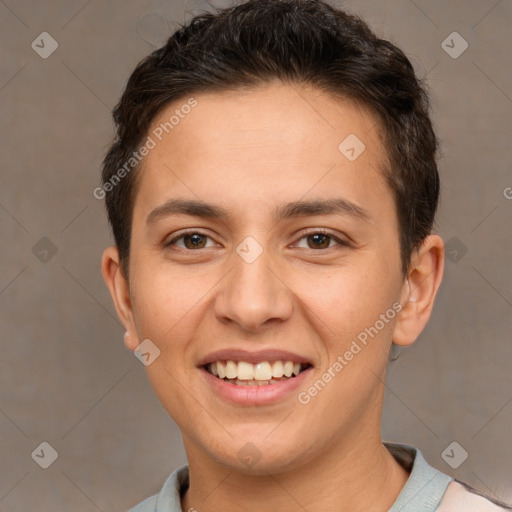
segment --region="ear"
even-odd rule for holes
[[[104,280],[109,290],[115,306],[118,316],[126,330],[124,341],[127,348],[133,351],[140,343],[137,337],[137,331],[136,331],[128,281],[123,274],[121,269],[118,250],[113,246],[106,248],[102,256],[101,269]]]
[[[431,315],[436,295],[442,281],[444,269],[444,243],[439,235],[431,235],[426,238],[418,249],[412,254],[411,263],[402,290],[401,299],[402,309],[398,315],[393,335],[393,341],[396,345],[405,346],[411,345],[418,337],[426,325]]]

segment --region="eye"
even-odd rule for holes
[[[322,229],[319,229],[315,231],[305,232],[301,233],[301,237],[298,241],[305,239],[307,244],[307,249],[317,250],[318,249],[328,249],[332,247],[331,242],[336,242],[335,246],[336,245],[340,245],[346,247],[350,246],[348,242],[344,241]]]
[[[212,240],[207,235],[198,231],[193,230],[189,230],[184,232],[175,237],[165,244],[165,246],[175,246],[181,249],[193,250],[198,249],[202,249],[206,247],[206,240],[208,239]],[[180,245],[175,242],[183,240],[183,245]],[[215,246],[214,244],[208,247]]]

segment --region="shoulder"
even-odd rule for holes
[[[498,502],[474,489],[466,484],[457,480],[453,480],[448,486],[441,502],[436,512],[469,512],[473,511],[478,512],[502,512],[508,510],[512,510],[512,507],[506,505]]]

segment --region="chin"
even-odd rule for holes
[[[306,463],[304,454],[298,451],[296,447],[304,445],[288,441],[287,446],[279,442],[277,447],[275,442],[269,442],[269,439],[255,439],[245,436],[246,441],[232,441],[228,446],[216,445],[214,450],[208,450],[212,459],[233,471],[255,476],[260,475],[277,474],[292,470]]]

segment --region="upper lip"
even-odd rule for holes
[[[287,351],[275,349],[256,351],[249,351],[241,349],[231,349],[224,349],[209,353],[200,359],[197,364],[200,367],[218,361],[224,361],[228,360],[237,361],[242,361],[254,364],[265,361],[291,361],[294,363],[313,364],[307,357]]]

